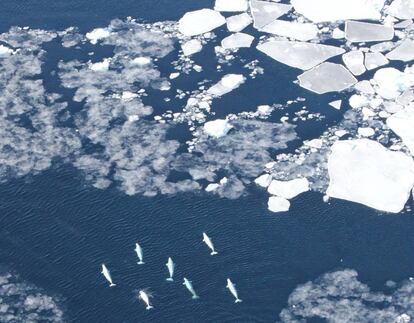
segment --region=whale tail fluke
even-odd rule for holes
[[[170,278],[166,278],[166,280],[171,282],[174,281],[172,277],[168,277]]]
[[[198,299],[201,298],[197,295],[194,295],[193,294],[192,299]]]
[[[241,299],[237,299],[236,298],[235,303],[241,303],[243,301]]]
[[[211,253],[212,257],[213,255],[217,255],[219,253],[215,251],[212,251]]]
[[[142,261],[140,261],[136,263],[139,265],[142,265],[146,263]]]
[[[147,310],[153,309],[153,306],[149,305],[146,307],[146,311]]]
[[[110,283],[109,287],[113,287],[117,285],[113,283]]]

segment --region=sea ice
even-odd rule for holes
[[[387,58],[391,60],[397,60],[407,62],[413,60],[414,60],[414,40],[406,38],[401,44],[386,55]]]
[[[363,74],[366,70],[364,63],[364,55],[362,51],[358,50],[353,50],[342,55],[342,59],[345,64],[345,65],[351,73],[358,76],[359,75]]]
[[[355,42],[363,42],[384,41],[393,39],[394,35],[394,28],[391,26],[387,26],[379,24],[370,23],[355,21],[347,21],[345,24],[345,37],[348,41]]]
[[[10,55],[14,53],[14,51],[8,47],[5,46],[0,44],[0,57],[2,56],[6,56]]]
[[[388,8],[387,13],[391,15],[400,19],[410,19],[414,18],[414,2],[411,0],[394,0]]]
[[[109,58],[105,58],[102,62],[97,62],[89,65],[89,67],[91,70],[100,72],[104,71],[108,71],[110,63],[111,60]]]
[[[205,33],[217,28],[226,23],[225,19],[219,12],[209,9],[202,9],[194,11],[188,12],[179,20],[178,25],[178,29],[183,35],[188,36],[193,36]]]
[[[363,137],[370,137],[374,135],[375,133],[374,129],[373,129],[369,127],[362,127],[358,128],[358,134]]]
[[[378,89],[377,87],[376,91],[382,98],[390,100],[398,97],[402,93],[409,88],[414,85],[414,74],[400,72],[400,71],[394,68],[389,67],[380,69],[375,73],[373,80],[377,83]]]
[[[304,88],[319,94],[323,94],[328,92],[332,92],[341,91],[348,88],[358,82],[357,80],[343,65],[325,62],[302,74],[298,76],[299,81],[299,85]]]
[[[205,189],[206,192],[211,192],[217,190],[221,185],[217,183],[210,183],[210,185],[209,183]]]
[[[373,52],[375,53],[367,52],[369,53],[365,53],[365,59],[364,63],[367,70],[371,70],[388,64],[389,62],[388,60],[382,53],[378,52]]]
[[[331,102],[330,101],[329,105],[338,110],[340,110],[342,104],[342,100],[336,100]]]
[[[229,124],[228,120],[221,119],[217,119],[215,120],[206,122],[204,125],[204,132],[208,134],[210,136],[216,138],[220,138],[226,135],[233,127]]]
[[[202,45],[200,41],[196,39],[191,39],[193,40],[190,40],[181,45],[182,50],[184,55],[186,56],[190,56],[201,51],[203,46]]]
[[[216,0],[214,10],[224,12],[231,12],[246,11],[248,8],[248,4],[247,0]]]
[[[281,197],[275,196],[270,196],[268,202],[268,207],[269,211],[276,213],[279,212],[285,212],[289,210],[290,206],[290,202],[287,200]]]
[[[389,128],[395,132],[401,138],[403,142],[409,149],[412,155],[414,155],[414,104],[410,104],[388,118],[386,122]]]
[[[86,33],[86,38],[93,44],[97,44],[98,41],[105,38],[109,37],[111,33],[108,29],[104,28],[96,28],[90,32]]]
[[[245,79],[243,75],[239,74],[227,74],[217,83],[208,89],[208,93],[217,97],[221,96],[228,93],[237,88],[242,84],[244,83]]]
[[[258,45],[257,49],[274,59],[289,66],[298,68],[303,70],[307,70],[321,63],[330,58],[344,53],[346,51],[341,48],[333,46],[318,44],[302,42],[278,40],[271,40]]]
[[[300,194],[309,190],[309,181],[305,178],[300,178],[287,181],[272,180],[268,188],[268,192],[272,195],[278,196],[287,199],[291,199],[295,197]]]
[[[256,184],[264,188],[267,188],[270,184],[272,180],[272,176],[269,174],[263,174],[254,180]]]
[[[151,62],[151,58],[149,57],[143,56],[139,56],[141,57],[137,57],[132,60],[132,64],[135,65],[142,66],[149,65]]]
[[[243,14],[236,15],[226,18],[227,27],[230,32],[238,32],[242,30],[252,23],[252,19],[249,14],[245,13],[241,13]]]
[[[276,20],[266,25],[260,29],[261,31],[285,37],[292,38],[302,41],[306,41],[314,39],[318,37],[318,33],[319,29],[315,24],[309,23],[303,23],[293,22],[280,20]]]
[[[233,49],[245,47],[246,48],[250,47],[252,42],[253,42],[254,38],[253,36],[243,33],[238,32],[227,37],[222,40],[221,45],[224,49]]]
[[[397,213],[401,211],[409,197],[410,192],[414,185],[414,163],[412,158],[401,152],[394,152],[387,149],[379,143],[375,141],[367,139],[358,139],[354,140],[338,141],[332,146],[332,150],[328,160],[328,167],[330,182],[326,194],[331,197],[347,200],[363,204],[376,209],[388,212]]]
[[[310,20],[314,22],[324,22],[337,21],[351,19],[364,19],[379,20],[381,16],[381,10],[384,4],[385,0],[291,0],[291,3],[296,11]]]
[[[250,7],[254,22],[254,28],[261,28],[282,16],[287,13],[292,9],[291,5],[284,4],[265,1],[255,0],[250,0]]]

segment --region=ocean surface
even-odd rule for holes
[[[11,272],[57,299],[67,322],[275,322],[293,290],[299,285],[313,280],[327,272],[349,268],[358,272],[360,281],[365,283],[374,291],[387,292],[385,282],[391,280],[398,282],[408,279],[414,273],[414,212],[409,209],[398,215],[385,214],[361,205],[339,200],[322,201],[322,195],[314,192],[302,194],[293,200],[289,212],[275,215],[267,210],[267,195],[252,185],[244,196],[231,200],[198,192],[146,197],[139,195],[129,196],[113,185],[106,189],[97,189],[88,184],[79,171],[66,163],[56,163],[49,169],[39,174],[10,179],[0,185],[0,269],[4,272]],[[213,1],[165,0],[71,0],[61,1],[39,0],[2,0],[0,4],[0,31],[5,32],[12,26],[25,26],[49,30],[60,30],[75,25],[83,32],[108,25],[111,19],[131,16],[145,22],[177,20],[187,11],[213,6]],[[346,95],[315,96],[289,82],[291,70],[262,56],[263,64],[273,64],[257,82],[243,84],[242,97],[235,92],[214,103],[218,117],[242,111],[242,107],[281,101],[298,96],[306,97],[308,106],[321,113],[323,104]],[[328,110],[324,121],[298,125],[301,140],[318,136],[327,126],[340,120],[341,112]],[[146,287],[153,295],[154,310],[147,311],[137,298],[137,291]],[[235,305],[233,297],[225,287],[228,276],[236,283],[242,303]],[[213,240],[219,255],[212,257],[202,239],[202,232],[207,232]],[[183,276],[191,280],[201,299],[194,300],[182,284]],[[174,282],[167,282],[168,273],[165,265],[169,256],[177,264]],[[117,287],[111,289],[100,273],[102,263],[106,264]],[[138,240],[144,251],[145,264],[139,267],[134,249]],[[188,135],[177,128],[173,136],[185,140]],[[54,89],[53,79],[45,78],[46,88]],[[52,44],[48,51],[52,65],[55,53]],[[157,111],[156,98],[148,101]],[[308,322],[324,322],[314,318]],[[216,79],[212,66],[211,78]]]

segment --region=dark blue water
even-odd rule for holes
[[[375,290],[382,290],[386,280],[401,281],[413,274],[414,222],[413,211],[397,215],[384,214],[360,205],[337,200],[324,204],[319,193],[306,193],[292,201],[291,210],[286,214],[276,215],[267,211],[267,197],[261,191],[251,188],[248,195],[234,201],[196,193],[150,198],[126,195],[115,188],[99,190],[90,187],[79,172],[65,165],[61,165],[39,175],[13,180],[0,186],[0,264],[43,289],[49,294],[61,297],[66,320],[70,322],[274,322],[287,303],[288,296],[297,285],[311,280],[328,271],[350,267],[358,271],[360,278]],[[0,29],[5,32],[12,24],[47,29],[60,29],[76,25],[84,32],[98,26],[106,26],[111,19],[130,15],[147,21],[176,20],[186,11],[211,6],[213,1],[161,0],[71,1],[20,1],[2,0],[0,6]],[[255,84],[253,89],[257,96],[248,99],[231,94],[216,104],[223,109],[233,102],[244,102],[246,107],[275,102],[279,83],[289,84],[290,75],[269,73],[260,80],[261,84],[270,84],[268,88]],[[137,290],[147,287],[154,295],[152,311],[146,311],[136,298]],[[302,127],[303,137],[312,137],[321,132],[325,125],[340,118],[333,112],[324,124],[314,128]],[[233,298],[225,288],[227,276],[236,282],[242,304],[233,304]],[[100,273],[101,263],[107,264],[118,287],[110,289]],[[219,255],[211,257],[207,248],[201,241],[204,230],[212,237]],[[166,282],[167,272],[165,264],[170,256],[177,264],[174,284]],[[181,283],[184,276],[191,280],[201,299],[194,301]],[[137,240],[143,248],[146,265],[137,266],[134,245]],[[281,99],[305,94],[292,85],[280,92]],[[329,100],[320,97],[315,109]],[[308,104],[316,101],[315,96],[308,95]]]

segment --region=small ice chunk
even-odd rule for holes
[[[346,135],[347,134],[349,133],[345,130],[337,130],[336,132],[335,130],[335,135],[340,138]]]
[[[365,107],[363,109],[362,107],[363,120],[367,120],[372,117],[375,116],[375,112],[372,109]]]
[[[305,140],[304,145],[309,146],[307,147],[318,149],[322,148],[323,142],[321,139],[312,139],[314,140],[306,141]]]
[[[233,127],[229,124],[228,120],[221,119],[217,119],[215,120],[206,122],[204,125],[204,132],[210,136],[216,138],[220,138],[226,135]]]
[[[359,128],[358,129],[358,134],[361,136],[366,137],[370,137],[374,135],[375,133],[374,129],[373,129],[369,127],[361,127]]]
[[[263,174],[254,180],[256,184],[264,188],[267,188],[270,184],[272,180],[272,176],[269,174]]]
[[[314,22],[330,22],[351,19],[357,19],[355,20],[366,19],[379,20],[381,16],[381,10],[384,4],[385,0],[309,0],[291,0],[291,3],[296,11],[310,20]]]
[[[86,34],[86,38],[93,44],[97,44],[98,41],[103,39],[109,37],[111,34],[110,30],[106,28],[96,28]]]
[[[357,76],[363,74],[366,70],[364,63],[364,55],[362,51],[358,50],[353,50],[342,55],[342,59],[345,64],[345,65],[351,73]]]
[[[101,62],[97,62],[89,65],[89,68],[94,71],[101,72],[108,71],[111,59],[110,58],[106,58]]]
[[[392,50],[395,46],[394,42],[390,41],[385,41],[387,42],[383,42],[375,44],[370,47],[370,51],[373,52],[384,52]]]
[[[337,27],[333,30],[332,35],[332,37],[335,39],[341,39],[345,38],[345,32],[340,29]]]
[[[407,38],[397,47],[386,55],[386,57],[390,60],[397,60],[407,62],[413,60],[414,60],[414,40]]]
[[[394,68],[389,67],[387,68],[383,68],[377,71],[374,75],[374,81],[378,84],[377,92],[382,98],[390,100],[392,99],[396,99],[400,94],[414,85],[414,74],[404,73]]]
[[[267,105],[261,105],[257,107],[257,112],[261,115],[269,115],[273,110],[273,108],[271,106]]]
[[[340,110],[342,104],[342,100],[336,100],[331,102],[330,101],[329,105],[338,110]]]
[[[269,33],[284,37],[293,38],[302,41],[306,41],[314,39],[318,37],[318,33],[319,29],[315,24],[309,23],[304,23],[292,22],[280,20],[276,20],[260,29],[260,31]]]
[[[178,77],[179,77],[180,73],[178,72],[173,72],[175,73],[171,73],[169,76],[170,79],[174,79]]]
[[[391,26],[387,26],[379,24],[370,23],[354,21],[347,21],[345,24],[345,38],[352,42],[363,42],[382,41],[391,40],[394,36],[394,28]]]
[[[413,20],[409,19],[402,21],[398,23],[394,24],[394,28],[399,29],[404,29],[408,27],[413,24]]]
[[[253,36],[243,33],[239,32],[231,35],[223,39],[221,43],[221,46],[226,49],[231,49],[242,48],[242,47],[246,48],[250,47],[252,42],[253,42],[254,38]]]
[[[371,84],[368,80],[363,80],[359,82],[354,86],[356,90],[362,92],[360,93],[369,94],[375,94],[375,91]]]
[[[407,105],[413,101],[414,101],[414,91],[412,90],[406,90],[397,98],[396,102],[399,104],[403,105]]]
[[[210,183],[210,185],[209,183],[205,189],[206,192],[211,192],[217,190],[221,185],[217,183]]]
[[[410,104],[398,112],[389,117],[386,122],[389,128],[395,132],[402,140],[404,144],[408,147],[412,155],[414,155],[414,104]]]
[[[245,13],[241,13],[243,14],[236,15],[226,18],[227,27],[230,32],[237,32],[241,31],[245,28],[252,23],[252,19],[249,14]]]
[[[244,83],[245,79],[244,75],[238,74],[227,74],[216,84],[209,88],[207,92],[212,95],[218,97],[228,93],[237,88],[242,84]]]
[[[193,36],[205,33],[217,28],[223,25],[226,21],[224,17],[218,12],[210,9],[201,9],[194,11],[188,12],[179,20],[178,24],[178,28],[179,32],[186,36]]]
[[[151,59],[150,57],[140,56],[141,57],[137,57],[132,60],[132,64],[134,65],[143,66],[147,65],[151,63]]]
[[[0,44],[0,57],[3,56],[8,56],[14,53],[14,51],[10,48]]]
[[[257,46],[257,49],[274,59],[289,66],[298,68],[303,70],[307,70],[321,63],[330,58],[344,53],[346,51],[341,48],[333,46],[318,44],[302,42],[278,40],[271,40]]]
[[[369,100],[366,96],[358,94],[353,94],[349,99],[349,104],[353,109],[357,109],[362,107],[365,106],[369,105]]]
[[[319,94],[323,94],[329,92],[336,92],[341,91],[348,88],[357,83],[357,79],[343,66],[344,65],[325,62],[302,74],[298,76],[300,86],[306,89]]]
[[[181,47],[184,55],[186,56],[190,56],[201,51],[203,46],[202,46],[201,42],[197,39],[193,39],[184,43]]]
[[[139,94],[128,91],[123,91],[121,96],[121,100],[125,101],[129,101],[133,100],[133,99],[138,97],[138,95]]]
[[[214,10],[224,12],[236,12],[245,11],[248,9],[248,5],[247,0],[216,0]]]
[[[290,5],[265,1],[255,0],[250,0],[250,7],[254,22],[254,28],[261,28],[282,16],[287,13],[292,9],[292,6]]]
[[[414,18],[414,2],[411,0],[394,0],[388,8],[387,13],[391,15],[400,19],[410,19]]]
[[[290,202],[287,200],[281,197],[275,196],[270,196],[268,202],[268,207],[269,211],[276,213],[279,212],[285,212],[289,210],[290,206]]]
[[[330,181],[326,194],[331,197],[347,200],[363,204],[376,209],[388,212],[397,213],[401,211],[409,197],[410,192],[414,185],[414,163],[412,158],[401,152],[394,152],[389,150],[376,141],[365,139],[338,141],[333,144],[331,153],[328,159],[328,169]]]
[[[367,52],[369,53],[365,53],[365,59],[364,63],[366,67],[367,70],[371,70],[388,64],[390,62],[389,61],[382,53],[378,52],[373,52],[375,53]]]
[[[305,178],[300,178],[287,181],[272,180],[268,188],[268,192],[272,195],[275,195],[287,199],[291,199],[304,192],[309,191],[309,181]]]

